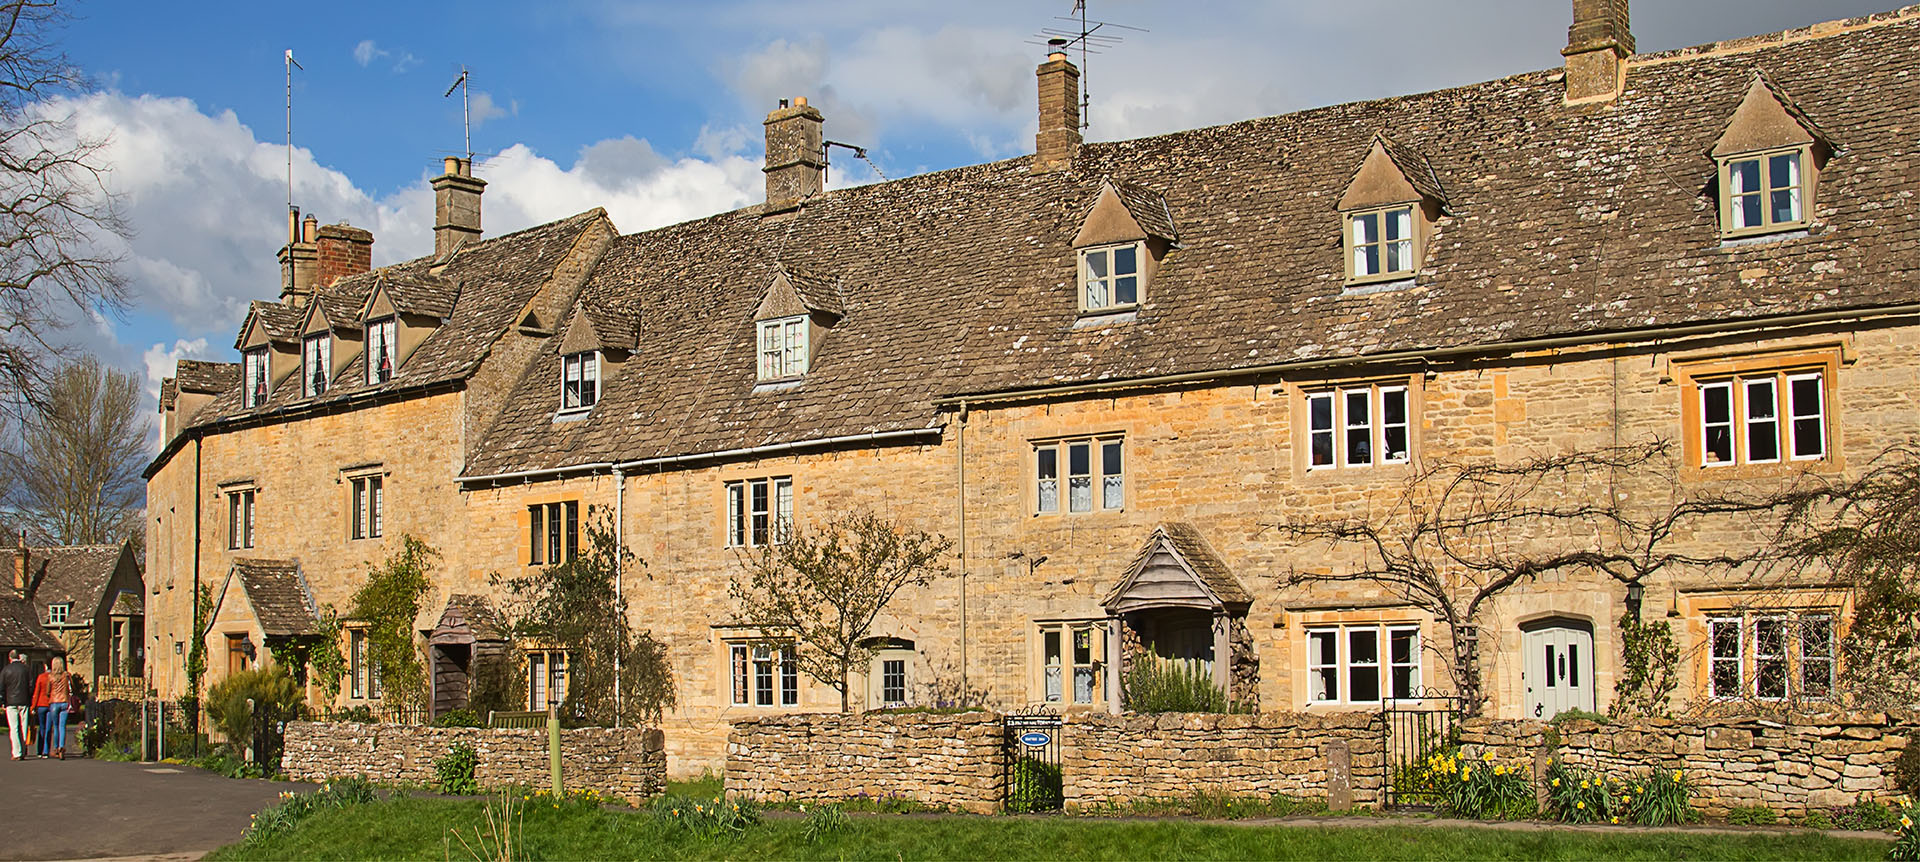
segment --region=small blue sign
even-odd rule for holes
[[[1030,731],[1023,734],[1019,737],[1021,743],[1029,747],[1042,747],[1048,745],[1051,741],[1051,737],[1048,733],[1040,731]]]

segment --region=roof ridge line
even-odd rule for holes
[[[1763,49],[1846,35],[1879,27],[1912,22],[1920,18],[1920,3],[1869,15],[1823,21],[1800,27],[1649,53],[1630,55],[1626,59],[1629,71],[1636,66],[1656,66],[1689,60],[1752,53]]]

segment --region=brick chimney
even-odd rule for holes
[[[463,242],[478,239],[481,234],[481,196],[487,183],[472,176],[470,159],[448,156],[444,161],[445,173],[432,179],[431,184],[435,194],[435,257],[445,257]]]
[[[303,221],[297,208],[289,211],[289,243],[279,251],[278,258],[282,272],[282,284],[281,301],[302,308],[311,295],[318,276],[316,237],[318,226],[317,219],[309,214]]]
[[[1618,96],[1623,88],[1626,59],[1634,53],[1634,42],[1629,23],[1629,0],[1572,0],[1573,21],[1568,31],[1568,45],[1564,48],[1566,101],[1572,103],[1595,101],[1609,101]]]
[[[29,563],[29,553],[26,543],[26,534],[24,530],[18,534],[17,544],[14,556],[14,572],[13,581],[16,591],[24,598],[27,594]]]
[[[1062,40],[1050,40],[1047,61],[1037,67],[1039,124],[1036,139],[1036,152],[1031,168],[1032,172],[1046,172],[1065,169],[1071,166],[1081,144],[1080,92],[1079,88],[1080,72],[1067,58]]]
[[[322,286],[330,285],[339,278],[367,272],[371,270],[371,247],[374,241],[373,234],[367,230],[342,223],[320,226],[316,232],[317,283]]]
[[[785,100],[765,118],[765,166],[766,200],[768,212],[794,208],[805,198],[818,194],[824,189],[823,115],[802,96],[791,101]]]

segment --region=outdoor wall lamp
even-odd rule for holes
[[[1637,581],[1627,584],[1626,603],[1629,611],[1637,622],[1641,617],[1642,603],[1644,596],[1644,586]]]

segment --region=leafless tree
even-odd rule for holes
[[[1783,550],[1770,541],[1699,543],[1688,538],[1703,525],[1732,523],[1736,531],[1771,538],[1777,523],[1768,519],[1794,498],[1786,492],[1740,497],[1693,494],[1656,478],[1678,475],[1666,443],[1658,442],[1531,458],[1515,463],[1436,461],[1414,472],[1383,508],[1341,518],[1292,518],[1273,525],[1283,535],[1306,544],[1319,543],[1359,553],[1356,563],[1318,570],[1296,567],[1283,578],[1288,587],[1317,582],[1367,582],[1381,586],[1431,616],[1447,630],[1452,651],[1439,651],[1467,708],[1476,710],[1483,698],[1477,663],[1469,650],[1488,604],[1517,586],[1560,573],[1595,572],[1629,586],[1668,569],[1692,569],[1706,572],[1748,569],[1779,557]]]
[[[5,451],[3,465],[21,520],[43,540],[57,544],[117,543],[130,537],[140,526],[144,487],[140,474],[147,455],[148,421],[139,406],[140,385],[132,374],[103,366],[96,358],[86,357],[59,369],[51,379],[45,402],[24,417],[19,442]]]
[[[903,588],[927,585],[948,571],[942,560],[953,544],[946,538],[907,528],[867,512],[839,517],[811,530],[790,531],[754,554],[741,555],[747,571],[730,584],[745,623],[759,629],[771,646],[791,637],[799,670],[840,692],[842,713],[850,710],[849,685],[852,670],[871,660],[872,651],[864,645],[878,616]]]
[[[81,88],[85,81],[52,39],[67,17],[55,0],[0,0],[0,411],[44,406],[48,393],[45,378],[63,350],[58,334],[77,319],[121,311],[127,300],[126,284],[116,269],[117,258],[101,250],[98,240],[107,234],[124,235],[128,231],[103,183],[102,141],[81,138],[68,116],[59,113],[45,100]]]

